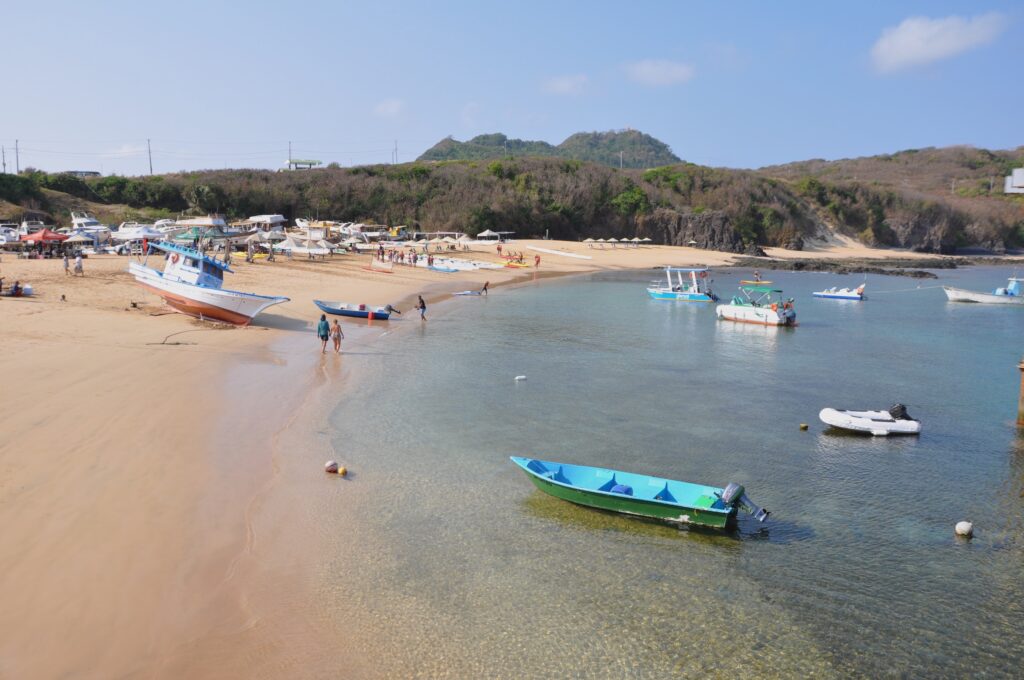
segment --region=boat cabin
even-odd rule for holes
[[[187,247],[166,243],[150,243],[150,250],[159,250],[164,252],[166,261],[163,273],[163,278],[170,281],[175,281],[210,288],[220,289],[223,284],[223,273],[231,270],[227,264]]]

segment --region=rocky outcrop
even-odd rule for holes
[[[658,208],[648,214],[640,216],[637,220],[637,236],[651,238],[655,243],[679,246],[688,246],[735,253],[745,253],[745,245],[733,228],[731,221],[724,211],[705,211],[697,213],[690,211],[679,211],[667,208]]]
[[[892,232],[897,246],[920,252],[929,252],[945,254],[953,254],[957,246],[957,235],[964,230],[964,219],[959,213],[945,206],[934,204],[924,206],[913,212],[903,210],[897,211],[888,217],[886,224]]]

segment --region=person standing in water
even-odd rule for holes
[[[488,294],[489,282],[490,281],[485,281],[485,283],[482,288],[481,293],[486,296]]]
[[[326,315],[322,314],[317,327],[317,333],[318,337],[322,342],[322,353],[326,352],[327,343],[330,338],[330,327],[326,319]]]
[[[424,300],[421,295],[418,298],[418,302],[417,309],[419,309],[421,316],[421,320],[427,321],[425,315],[426,309],[426,304]]]
[[[336,353],[340,353],[341,349],[341,341],[344,337],[344,335],[337,319],[334,319],[330,329],[331,338],[333,339],[333,345]]]

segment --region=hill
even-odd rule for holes
[[[631,168],[650,168],[681,162],[667,145],[651,136],[635,130],[577,133],[556,146],[543,141],[529,141],[509,138],[500,133],[480,135],[465,142],[460,142],[450,137],[440,141],[421,155],[417,161],[474,160],[486,160],[520,158],[529,156],[552,157],[593,162],[618,167]]]
[[[0,217],[20,219],[19,211],[49,212],[51,223],[67,225],[69,209],[90,209],[107,222],[215,212],[237,217],[268,213],[414,226],[426,230],[463,231],[472,234],[488,229],[513,231],[521,236],[544,235],[563,239],[649,237],[657,243],[682,245],[694,242],[700,247],[735,252],[757,253],[760,246],[802,247],[806,241],[843,233],[869,244],[945,253],[972,247],[999,252],[1024,246],[1024,197],[1003,195],[998,181],[1007,166],[1024,165],[1024,150],[994,152],[956,147],[834,162],[811,161],[750,171],[713,168],[683,162],[647,170],[614,168],[605,164],[539,156],[500,160],[447,161],[279,172],[264,170],[217,170],[130,178],[115,176],[87,179],[36,172],[16,176],[0,174]]]

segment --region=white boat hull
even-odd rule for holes
[[[886,436],[891,434],[902,435],[920,434],[921,426],[920,421],[907,419],[894,419],[888,411],[854,411],[825,408],[819,414],[820,421],[837,428],[879,436]]]
[[[269,307],[290,300],[286,297],[265,296],[222,289],[218,289],[165,279],[162,273],[149,267],[134,262],[129,264],[129,271],[140,285],[161,297],[170,306],[176,310],[195,317],[219,320],[238,325],[248,325],[254,317]]]
[[[1024,305],[1024,296],[1012,295],[999,295],[988,293],[983,293],[950,287],[943,287],[949,301],[956,302],[997,304],[1009,304]]]
[[[770,326],[784,326],[796,324],[796,315],[793,309],[773,309],[769,306],[757,306],[726,304],[716,306],[716,314],[719,319]]]

